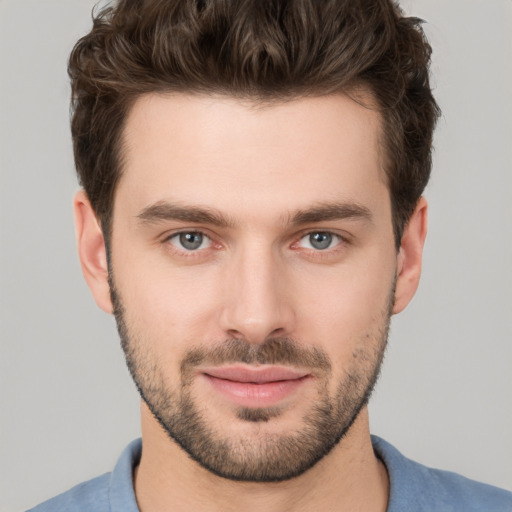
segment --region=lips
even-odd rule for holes
[[[205,368],[201,372],[213,390],[236,405],[247,407],[266,407],[278,405],[282,401],[293,394],[308,381],[310,376],[308,372],[291,368],[275,366],[257,368],[241,366]]]
[[[237,366],[233,367],[219,367],[203,370],[203,373],[215,378],[244,383],[253,383],[260,384],[279,381],[296,380],[308,375],[308,372],[300,371],[291,368],[271,366],[271,367],[252,368]]]

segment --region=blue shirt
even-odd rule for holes
[[[387,512],[512,512],[512,493],[495,487],[471,480],[454,473],[429,468],[408,459],[391,445],[378,437],[372,436],[373,447],[376,454],[384,463],[387,469],[390,481],[390,497]],[[134,441],[125,449],[112,472],[75,486],[70,490],[39,505],[27,512],[139,512],[133,488],[133,469],[139,463],[143,444],[139,439]]]

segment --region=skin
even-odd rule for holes
[[[325,390],[332,396],[349,369],[367,371],[361,352],[371,359],[383,348],[390,294],[395,284],[392,314],[402,312],[415,293],[420,277],[422,249],[426,234],[426,201],[421,198],[406,228],[398,252],[393,237],[390,200],[382,164],[379,114],[339,95],[258,106],[224,97],[155,94],[139,98],[129,114],[124,135],[124,171],[115,195],[111,252],[116,288],[123,300],[127,322],[142,350],[153,356],[169,388],[179,389],[179,365],[185,354],[195,345],[214,346],[229,338],[239,338],[257,346],[272,336],[293,337],[306,347],[317,347],[327,354],[333,366]],[[263,510],[273,511],[332,510],[386,511],[389,485],[386,470],[373,454],[365,405],[345,436],[323,459],[299,477],[276,483],[237,482],[216,476],[192,460],[168,437],[143,401],[141,411],[144,452],[135,476],[135,493],[142,512],[166,510]],[[196,374],[192,384],[192,396],[208,421],[233,442],[299,431],[320,390],[313,377],[282,401],[283,413],[262,424],[238,419],[235,406]],[[99,224],[83,190],[75,198],[77,239],[84,275],[100,308],[112,313],[104,239]],[[143,221],[140,214],[161,202],[211,210],[228,221],[225,225],[203,220],[166,219]],[[368,214],[324,219],[296,215],[325,204],[358,207]],[[175,232],[204,232],[210,241],[195,252],[181,249]],[[310,247],[310,232],[330,232],[337,236],[326,251]]]

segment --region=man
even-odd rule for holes
[[[381,439],[369,437],[367,405],[385,350],[390,316],[405,309],[418,285],[428,209],[421,195],[429,177],[432,134],[438,111],[428,83],[429,48],[416,20],[406,18],[388,2],[259,2],[121,2],[97,15],[93,30],[76,45],[70,60],[73,95],[73,134],[76,164],[83,188],[74,201],[81,266],[98,306],[115,315],[128,366],[142,397],[142,441],[128,447],[112,474],[81,485],[35,510],[215,510],[219,509],[330,510],[511,510],[510,493],[412,463]]]

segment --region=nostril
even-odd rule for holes
[[[274,329],[271,333],[270,331],[269,337],[279,336],[283,336],[285,333],[285,331],[282,327]]]
[[[239,331],[234,329],[229,329],[231,330],[226,331],[226,333],[229,338],[238,339],[243,339],[244,337]]]

